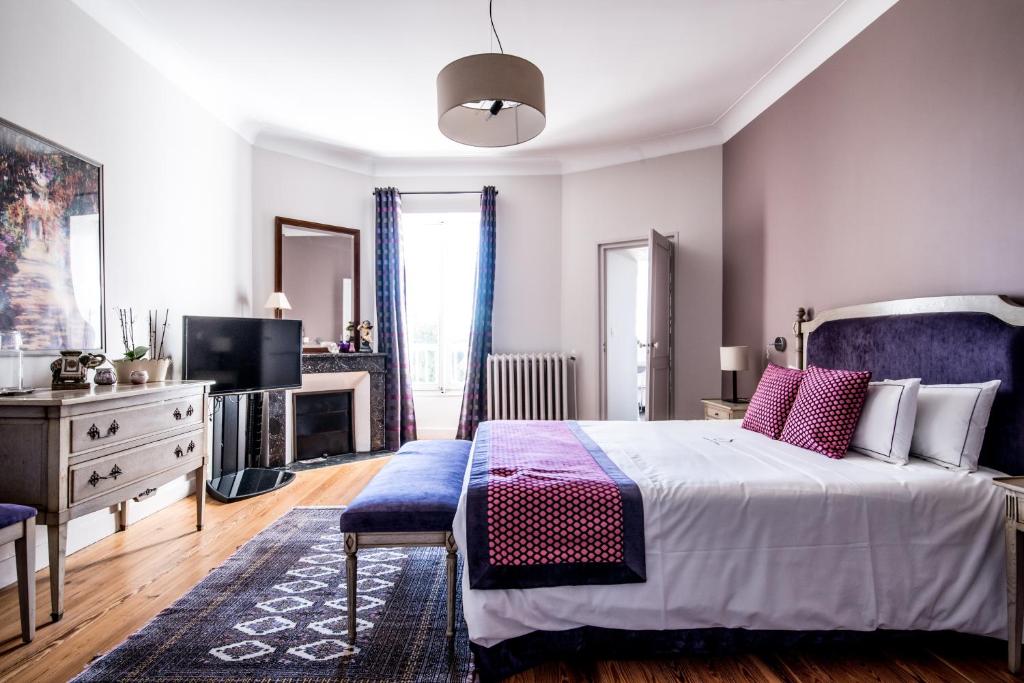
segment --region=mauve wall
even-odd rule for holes
[[[905,297],[974,293],[1024,294],[1024,0],[902,0],[725,145],[723,203],[724,297],[723,344],[750,344],[763,359],[766,342],[778,335],[791,336],[792,317],[798,305],[822,310],[838,306]],[[749,396],[760,373],[747,372],[743,387]]]

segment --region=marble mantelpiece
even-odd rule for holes
[[[386,367],[386,355],[377,353],[347,353],[302,354],[302,374],[368,372],[370,379],[370,405],[371,451],[384,450],[385,371]],[[268,454],[270,466],[276,467],[286,465],[286,422],[288,414],[285,391],[268,392]]]

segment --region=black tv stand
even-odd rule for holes
[[[227,503],[250,498],[279,489],[293,482],[296,477],[295,473],[282,470],[252,467],[220,476],[206,482],[207,493],[216,500],[223,503]]]
[[[291,472],[263,467],[263,419],[266,392],[214,395],[213,428],[212,479],[206,482],[207,493],[218,502],[227,503],[250,498],[282,488],[294,481],[296,475]]]

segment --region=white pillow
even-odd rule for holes
[[[976,470],[991,408],[1001,380],[995,380],[983,383],[952,385],[922,385],[918,397],[918,409],[910,454],[951,469]]]
[[[859,421],[850,443],[850,449],[884,461],[902,465],[907,463],[913,436],[921,379],[904,379],[870,383]]]

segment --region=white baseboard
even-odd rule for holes
[[[109,508],[72,520],[68,525],[67,554],[70,555],[116,532],[115,508]],[[133,501],[129,504],[128,519],[129,525],[153,514],[190,495],[194,490],[192,475],[187,475],[161,486],[152,497],[137,503]],[[14,584],[17,580],[14,556],[14,543],[0,547],[0,588]],[[38,525],[36,537],[36,571],[48,567],[47,528]]]

